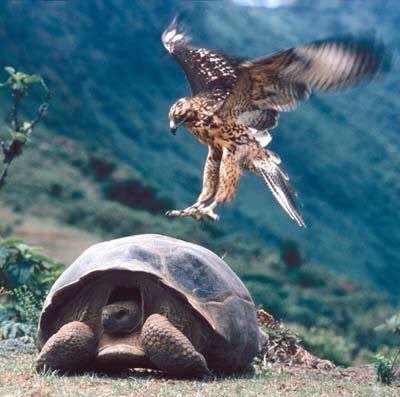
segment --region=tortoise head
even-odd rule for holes
[[[101,316],[104,333],[115,336],[120,336],[132,334],[140,328],[142,314],[139,302],[134,300],[123,300],[125,301],[120,301],[109,304],[103,307]]]
[[[140,334],[143,318],[140,293],[137,288],[128,288],[121,286],[115,288],[115,293],[112,293],[109,300],[101,309],[101,321],[102,331],[98,349],[97,363],[105,369],[117,369],[139,366],[148,366],[148,361],[146,358],[140,342]]]

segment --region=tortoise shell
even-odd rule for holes
[[[39,323],[39,347],[41,348],[51,335],[57,331],[54,327],[56,317],[64,315],[68,303],[84,287],[101,275],[118,270],[128,271],[134,273],[144,273],[156,279],[158,284],[174,292],[184,304],[188,304],[200,317],[206,321],[219,338],[224,340],[225,349],[232,349],[245,361],[250,361],[259,351],[259,333],[253,301],[248,291],[240,279],[222,259],[206,248],[177,239],[160,235],[147,234],[122,238],[96,244],[84,251],[71,266],[66,269],[53,285],[45,301]]]

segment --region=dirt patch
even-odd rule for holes
[[[3,207],[0,211],[0,218],[7,224],[11,225],[13,237],[21,239],[29,245],[44,247],[44,253],[57,260],[68,265],[74,261],[85,249],[102,240],[97,236],[75,228],[62,225],[54,221],[45,220],[34,217],[20,216]]]

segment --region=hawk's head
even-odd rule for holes
[[[195,116],[195,112],[192,106],[191,107],[191,102],[190,98],[180,98],[171,108],[169,114],[169,120],[170,128],[171,132],[175,135],[177,128],[181,125],[183,125],[193,120]]]

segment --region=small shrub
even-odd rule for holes
[[[103,193],[105,198],[109,200],[116,201],[131,208],[140,209],[152,212],[153,213],[163,213],[174,206],[173,200],[160,194],[159,190],[154,186],[145,182],[141,176],[135,175],[120,175],[117,173],[112,174],[103,185]]]
[[[299,365],[312,368],[326,369],[330,369],[334,368],[334,364],[330,361],[319,358],[308,351],[303,347],[299,338],[289,329],[280,321],[276,321],[271,314],[262,309],[258,309],[257,312],[258,323],[263,332],[261,352],[260,352],[255,363],[264,372],[269,369],[271,363],[277,363],[285,365]]]
[[[32,336],[32,330],[29,324],[23,323],[17,321],[11,320],[6,320],[1,322],[0,329],[0,339],[15,339],[26,336]]]
[[[25,337],[26,341],[32,344],[35,340],[38,321],[43,300],[49,289],[52,284],[61,272],[62,266],[48,257],[38,252],[37,247],[31,247],[16,239],[0,240],[0,338],[11,339]]]
[[[52,94],[47,87],[42,77],[38,75],[29,75],[19,71],[18,72],[13,68],[8,65],[5,69],[9,76],[5,83],[0,83],[0,87],[7,87],[9,90],[13,99],[13,107],[9,117],[8,134],[7,138],[0,137],[0,151],[2,154],[2,166],[0,172],[0,190],[5,184],[7,175],[12,162],[17,157],[21,154],[24,146],[29,140],[35,127],[43,120],[47,113],[48,109],[48,104]],[[22,99],[27,96],[32,84],[39,83],[44,91],[43,101],[39,106],[33,119],[29,120],[22,120],[20,113]]]
[[[7,290],[15,290],[23,286],[31,291],[32,294],[39,300],[43,298],[51,285],[62,271],[62,264],[56,262],[47,256],[39,252],[39,248],[26,245],[23,241],[16,239],[0,239],[0,285]]]
[[[281,244],[280,251],[280,257],[283,263],[289,268],[294,268],[299,267],[303,263],[303,259],[301,253],[299,245],[296,241],[290,240],[286,240]]]
[[[393,366],[394,362],[383,355],[379,354],[377,354],[374,358],[374,363],[376,371],[378,381],[384,384],[389,385],[393,382],[394,377],[394,373]]]
[[[26,326],[24,329],[26,335],[32,337],[34,340],[36,337],[36,332],[41,310],[42,303],[41,299],[40,302],[25,285],[21,287],[14,290],[15,300],[15,308],[22,323]]]
[[[395,366],[400,355],[400,346],[398,350],[392,359],[382,354],[377,354],[374,358],[374,362],[377,375],[377,380],[383,384],[390,385],[393,381],[395,377]],[[384,331],[393,333],[397,336],[400,336],[400,313],[392,316],[383,323],[374,329],[379,332]]]
[[[290,327],[299,335],[303,345],[305,348],[317,356],[331,361],[338,365],[342,365],[347,366],[351,364],[352,358],[352,352],[354,348],[354,344],[342,336],[337,334],[334,330],[328,329],[322,329],[314,327],[307,329],[305,327],[294,326]]]

